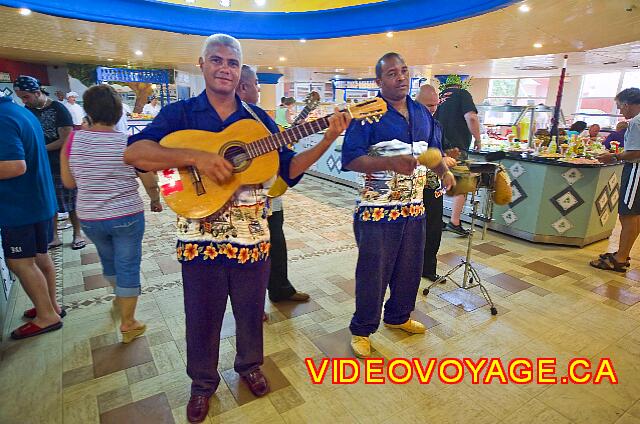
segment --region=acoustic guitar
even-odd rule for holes
[[[244,119],[234,123],[219,133],[197,130],[183,130],[172,133],[163,138],[159,143],[165,147],[198,150],[217,154],[223,157],[233,165],[233,175],[230,181],[221,185],[202,174],[194,167],[176,168],[158,171],[160,191],[167,205],[178,214],[187,218],[203,218],[216,212],[225,205],[240,186],[260,184],[267,181],[277,174],[279,167],[278,149],[329,127],[329,115],[297,126],[272,135],[260,122],[253,119]],[[382,98],[376,98],[345,108],[352,118],[362,120],[362,124],[376,122],[387,110],[387,106]]]
[[[311,91],[305,98],[304,102],[305,106],[298,116],[292,121],[292,126],[300,125],[299,124],[303,123],[309,114],[311,112],[316,109],[320,102],[320,95],[315,91]]]

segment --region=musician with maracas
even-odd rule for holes
[[[371,354],[370,334],[376,331],[380,323],[386,289],[390,288],[390,297],[384,306],[384,325],[411,333],[425,333],[425,325],[409,318],[413,310],[421,278],[425,237],[425,210],[422,200],[427,170],[424,166],[418,166],[417,156],[431,147],[436,148],[435,160],[428,154],[429,166],[441,179],[448,190],[455,182],[454,177],[443,162],[439,137],[435,130],[434,120],[427,108],[409,98],[410,80],[409,70],[403,58],[396,53],[387,53],[379,59],[376,65],[376,82],[380,88],[380,97],[387,103],[388,111],[375,125],[362,126],[352,123],[346,133],[342,153],[343,169],[363,173],[363,185],[354,215],[354,229],[358,250],[356,270],[356,310],[349,326],[352,334],[351,346],[356,356],[365,358]]]

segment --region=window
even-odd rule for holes
[[[603,114],[615,114],[617,111],[614,98],[618,91],[621,75],[620,71],[608,73],[588,74],[584,76],[582,83],[578,113],[586,113],[589,115],[576,115],[574,120],[584,120],[590,125],[596,123],[603,127],[610,127],[613,117],[593,116]]]
[[[633,71],[631,72],[625,72],[623,82],[620,90],[633,87],[640,88],[640,71]]]
[[[491,79],[489,86],[489,97],[515,97],[516,93],[517,79]]]
[[[522,78],[518,79],[491,79],[489,83],[488,97],[485,102],[492,105],[507,105],[507,104],[527,106],[528,105],[544,104],[546,99],[549,86],[549,78]]]

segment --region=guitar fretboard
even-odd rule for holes
[[[296,126],[300,124],[306,119],[309,114],[314,108],[307,106],[305,106],[298,116],[295,118],[292,124],[294,126]]]
[[[295,143],[301,139],[325,129],[329,127],[329,115],[307,123],[292,127],[284,131],[255,141],[247,144],[247,151],[252,159],[278,149],[287,145]]]

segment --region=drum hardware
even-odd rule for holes
[[[460,288],[468,290],[478,287],[486,301],[490,306],[491,315],[497,315],[497,310],[491,298],[471,260],[471,256],[476,218],[481,218],[478,214],[479,201],[476,197],[477,190],[482,186],[487,187],[487,195],[492,196],[493,183],[495,180],[495,175],[499,165],[494,163],[470,163],[468,169],[456,168],[452,168],[452,172],[456,178],[457,186],[462,180],[466,191],[470,186],[474,188],[470,190],[472,207],[471,220],[471,225],[468,239],[466,257],[446,274],[431,284],[423,290],[423,295],[428,295],[431,288],[437,284],[451,282]],[[464,270],[462,285],[453,279],[453,274],[463,267]],[[492,200],[491,196],[488,201],[492,208]],[[458,194],[465,194],[460,188]],[[483,231],[486,232],[486,223]]]

